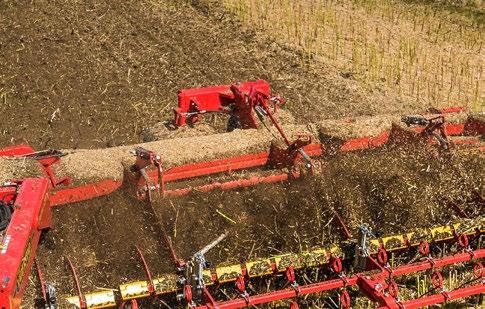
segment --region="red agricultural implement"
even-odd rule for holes
[[[213,268],[207,267],[204,255],[226,236],[222,235],[187,261],[180,260],[166,232],[160,227],[177,271],[172,275],[153,277],[140,249],[136,249],[146,276],[144,280],[123,284],[117,289],[84,294],[75,266],[69,261],[78,295],[67,300],[78,308],[135,308],[159,299],[196,308],[238,308],[284,300],[292,300],[291,308],[298,308],[298,301],[310,294],[333,293],[337,295],[335,305],[348,309],[352,303],[351,294],[360,294],[383,308],[416,308],[485,293],[484,270],[480,261],[485,257],[485,250],[481,248],[481,239],[485,231],[485,221],[477,219],[473,224],[456,224],[384,237],[375,237],[365,226],[360,229],[359,238],[346,245],[315,249],[310,252],[295,254],[290,253],[240,264]],[[136,198],[146,200],[153,208],[152,199],[186,195],[193,191],[206,192],[232,189],[285,181],[312,174],[316,158],[328,155],[328,149],[308,136],[303,136],[291,142],[274,115],[275,110],[284,101],[270,95],[269,85],[264,80],[242,84],[185,90],[179,93],[179,105],[175,112],[177,126],[193,124],[201,120],[201,115],[212,112],[226,113],[234,118],[235,128],[258,128],[257,118],[269,118],[287,145],[283,148],[272,146],[268,151],[165,168],[162,156],[141,147],[135,148],[133,164],[123,180],[106,179],[84,184],[73,184],[68,177],[58,178],[54,166],[62,159],[63,153],[56,151],[35,152],[30,146],[22,145],[0,149],[0,157],[29,158],[38,162],[45,177],[13,180],[0,186],[0,215],[5,226],[2,234],[0,252],[0,309],[19,308],[28,280],[41,233],[51,227],[51,208],[107,195],[118,189],[130,190]],[[390,144],[409,144],[417,141],[437,148],[442,152],[450,152],[459,147],[476,151],[485,151],[484,142],[480,139],[485,133],[485,122],[470,117],[465,123],[449,123],[445,121],[446,114],[463,111],[459,108],[438,111],[436,116],[409,116],[402,119],[406,125],[413,126],[411,130],[395,125],[391,130],[375,136],[364,136],[344,141],[338,146],[340,153],[381,147]],[[432,278],[433,289],[416,299],[401,301],[398,281],[404,276],[428,271]],[[191,179],[262,168],[268,171],[263,175],[220,182],[210,182],[193,187],[172,188],[172,184]],[[466,265],[473,278],[468,285],[451,290],[446,287],[441,270],[452,265]],[[351,240],[352,236],[343,218],[335,211],[334,215],[345,240]],[[257,289],[255,281],[262,278],[273,278],[277,283],[269,290]],[[41,270],[37,268],[46,305],[52,303],[52,293],[43,282]],[[442,246],[453,247],[454,254],[436,256],[434,249]],[[229,297],[221,295],[221,286],[231,286],[236,296]],[[450,207],[464,219],[468,214],[450,201]],[[397,265],[389,257],[402,256],[414,256]],[[315,280],[308,280],[307,272],[317,270],[323,274]],[[475,204],[485,207],[483,197],[475,193]],[[353,274],[346,274],[352,268]]]

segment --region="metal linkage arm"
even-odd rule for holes
[[[131,171],[140,173],[145,183],[144,187],[138,190],[137,194],[141,197],[146,194],[150,202],[151,200],[151,191],[157,191],[159,194],[165,191],[163,175],[163,168],[162,164],[161,157],[153,152],[146,149],[142,147],[136,147],[132,152],[136,157],[136,161],[131,167]],[[152,179],[148,174],[146,169],[150,166],[155,166],[157,173],[156,175],[157,179],[155,184]]]
[[[217,245],[228,236],[228,232],[222,234],[216,239],[196,253],[194,255],[189,263],[187,263],[186,280],[184,287],[184,294],[185,298],[189,304],[191,306],[202,303],[204,295],[211,300],[211,297],[205,287],[203,272],[208,267],[207,262],[205,258],[205,254]]]
[[[446,132],[445,125],[446,121],[444,116],[440,115],[429,119],[422,116],[403,116],[401,119],[407,126],[416,125],[424,127],[420,134],[420,135],[434,137],[442,150],[448,150],[450,143]]]

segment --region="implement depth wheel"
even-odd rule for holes
[[[11,208],[5,203],[6,202],[0,201],[0,231],[2,231],[6,229],[7,228],[12,216],[12,212]]]

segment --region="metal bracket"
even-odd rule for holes
[[[142,147],[137,147],[131,153],[136,156],[136,161],[131,167],[131,171],[140,173],[141,177],[139,179],[144,181],[144,186],[137,188],[137,195],[140,199],[146,197],[150,203],[152,199],[151,191],[157,191],[159,195],[165,193],[165,184],[163,178],[163,169],[161,157],[153,152],[146,149]],[[157,171],[157,178],[156,183],[151,179],[147,173],[147,167],[154,166]],[[140,180],[138,184],[140,186]]]

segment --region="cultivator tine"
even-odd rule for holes
[[[472,200],[479,206],[483,213],[484,210],[485,212],[485,198],[481,196],[481,194],[477,191],[473,191],[472,196]]]
[[[332,213],[333,211],[334,216],[337,220],[338,224],[339,229],[340,228],[343,235],[347,240],[352,238],[352,235],[349,229],[345,223],[343,219],[335,208],[331,207]]]
[[[40,267],[38,263],[37,258],[34,258],[34,262],[36,269],[37,274],[41,289],[42,297],[44,301],[45,304],[48,304],[46,288],[45,283]]]
[[[132,309],[138,309],[139,307],[138,308],[138,303],[136,299],[132,299],[130,302],[131,307],[129,308]]]
[[[75,283],[75,287],[78,295],[79,304],[79,308],[83,309],[87,309],[87,306],[86,299],[82,291],[79,279],[77,273],[77,272],[69,257],[66,257],[72,275]]]
[[[138,246],[135,246],[138,256],[142,264],[145,274],[148,287],[148,290],[151,295],[153,295],[154,291],[155,291],[152,276],[149,268],[147,264],[144,256],[142,252],[139,248]]]
[[[218,308],[218,305],[216,301],[207,288],[208,287],[204,287],[203,290],[203,294],[206,299],[206,304],[207,304],[213,308]]]
[[[469,217],[463,209],[461,209],[459,205],[454,202],[450,200],[446,202],[446,205],[452,210],[461,218],[469,219]]]
[[[250,261],[243,264],[216,267],[215,270],[205,269],[205,258],[199,258],[224,238],[224,234],[197,253],[189,263],[192,270],[186,269],[184,280],[180,281],[180,277],[174,276],[168,281],[162,277],[156,278],[147,275],[148,280],[121,285],[120,289],[123,301],[129,306],[131,299],[158,295],[178,294],[181,299],[199,308],[214,308],[218,306],[230,308],[244,307],[281,299],[297,298],[307,294],[339,289],[339,300],[341,308],[348,308],[353,303],[347,289],[352,286],[358,286],[364,294],[383,305],[394,306],[400,303],[398,299],[400,292],[396,282],[397,277],[429,270],[435,272],[446,266],[472,261],[474,280],[482,280],[485,271],[479,259],[485,258],[485,249],[470,249],[477,244],[478,236],[485,232],[484,218],[475,225],[457,223],[449,226],[439,226],[434,228],[411,231],[401,235],[391,235],[376,239],[367,227],[361,227],[357,253],[347,256],[337,247],[325,249],[316,249],[310,252],[298,254],[289,254]],[[247,293],[247,282],[278,273],[283,275],[289,288],[278,289],[272,292],[254,295]],[[308,284],[300,284],[294,270],[326,266],[334,279]],[[235,283],[239,297],[228,301],[218,301],[207,287],[212,286],[217,290],[222,284]],[[407,250],[418,251],[418,258],[399,266],[390,266],[389,261],[389,253],[403,252]],[[433,256],[434,252],[431,247],[443,242],[454,245],[460,250],[454,255],[437,258]],[[362,273],[351,275],[344,274],[343,259],[349,260],[354,255],[361,258],[356,260]],[[447,291],[451,299],[460,293],[475,293],[478,286],[470,290]],[[149,280],[154,286],[153,292],[149,292]],[[424,297],[428,305],[434,300]],[[439,282],[437,274],[434,281]],[[375,286],[381,286],[376,291]],[[86,294],[89,299],[92,294]],[[182,287],[180,282],[185,282]]]
[[[103,308],[112,307],[117,304],[115,296],[114,291],[110,290],[91,293],[87,295],[83,293],[81,288],[80,281],[76,269],[72,263],[69,257],[66,257],[72,275],[74,279],[76,289],[78,296],[74,297],[70,297],[66,299],[67,302],[76,307],[81,309],[96,308]]]
[[[44,278],[39,264],[37,258],[34,258],[34,262],[38,279],[40,284],[43,302],[43,305],[45,309],[57,309],[57,298],[56,291],[53,285],[49,283],[44,281]]]
[[[140,173],[145,183],[144,188],[137,190],[139,196],[146,195],[146,200],[151,213],[153,217],[156,221],[156,225],[161,233],[165,244],[170,253],[172,259],[177,270],[183,266],[183,262],[178,259],[170,237],[164,226],[153,205],[151,192],[155,190],[158,192],[158,197],[165,196],[165,187],[164,174],[161,157],[153,152],[140,147],[138,147],[133,152],[136,157],[136,163],[131,167],[132,171]],[[150,166],[155,166],[156,170],[156,185],[150,185],[153,181],[148,174],[147,169]],[[138,247],[137,250],[145,266],[144,259]],[[147,274],[149,274],[148,268],[145,267]],[[138,179],[138,186],[140,182]]]
[[[299,306],[297,302],[296,301],[292,301],[294,302],[291,302],[289,309],[299,309]]]

